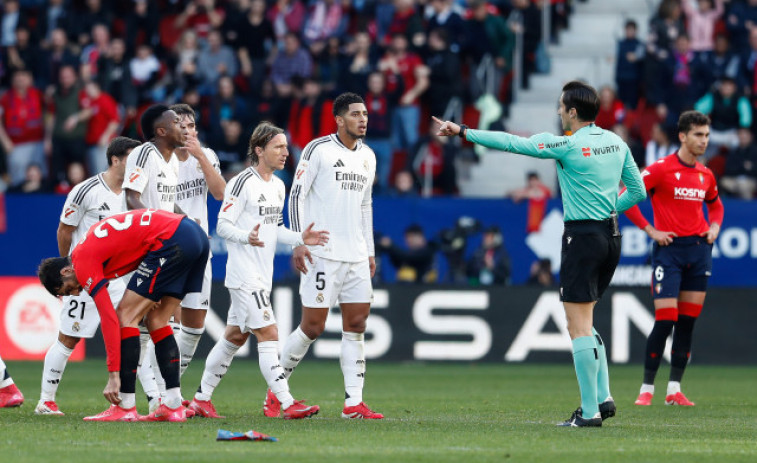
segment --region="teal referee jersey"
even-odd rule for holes
[[[616,134],[591,124],[580,129],[570,136],[557,136],[546,133],[538,134],[528,138],[516,136],[509,133],[468,129],[466,133],[466,140],[491,148],[546,159],[556,159],[558,178],[563,198],[564,220],[603,220],[609,218],[612,212],[622,213],[646,197],[646,191],[641,176],[628,147]],[[620,179],[628,189],[618,197]]]

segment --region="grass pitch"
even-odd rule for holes
[[[544,461],[647,462],[757,462],[757,368],[692,366],[685,376],[685,392],[698,406],[689,408],[663,406],[667,368],[661,369],[653,407],[634,407],[642,366],[611,367],[612,387],[619,413],[600,429],[555,428],[554,423],[566,419],[580,403],[572,365],[392,364],[369,362],[365,396],[368,404],[388,417],[380,421],[348,421],[340,418],[343,396],[339,362],[303,361],[291,381],[294,396],[322,406],[320,414],[311,419],[294,421],[263,418],[261,408],[266,388],[255,361],[237,359],[214,395],[217,410],[228,418],[220,420],[194,419],[184,424],[158,423],[84,423],[82,417],[102,411],[108,406],[100,394],[106,379],[104,361],[98,360],[68,364],[57,400],[66,417],[35,416],[32,412],[38,398],[41,364],[10,362],[7,367],[26,396],[26,403],[18,409],[0,409],[0,463],[43,462],[222,462],[226,461],[289,462],[386,461],[399,462],[540,462]],[[239,431],[254,430],[278,437],[280,442],[215,442],[218,428]],[[185,397],[190,398],[198,383],[204,361],[194,361],[183,380]],[[138,393],[138,410],[146,414],[146,403]]]

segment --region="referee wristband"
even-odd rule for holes
[[[458,134],[458,135],[461,139],[465,140],[465,135],[469,127],[468,126],[464,124],[460,124],[460,130]]]

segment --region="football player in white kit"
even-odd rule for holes
[[[304,149],[296,171],[289,202],[289,214],[292,230],[301,232],[303,224],[314,222],[317,228],[330,230],[330,242],[324,247],[298,246],[294,251],[293,256],[297,269],[301,272],[300,293],[303,307],[301,323],[286,340],[281,356],[281,363],[287,376],[291,374],[314,340],[323,333],[330,308],[338,302],[341,309],[343,326],[340,361],[345,387],[345,400],[342,418],[382,419],[383,415],[368,408],[362,398],[365,369],[364,334],[372,297],[372,278],[375,272],[375,266],[372,215],[372,187],[375,175],[376,163],[374,152],[362,142],[366,135],[368,115],[363,99],[355,93],[343,93],[335,99],[333,109],[337,124],[337,133],[313,140]],[[268,395],[265,408],[277,408],[276,398]]]
[[[177,205],[191,218],[198,222],[205,232],[209,232],[207,201],[208,191],[217,200],[223,200],[226,182],[221,173],[219,160],[212,149],[201,146],[197,136],[195,113],[191,106],[184,104],[176,104],[169,107],[179,115],[184,136],[184,146],[175,152],[179,162],[179,169],[176,200]],[[203,332],[207,311],[210,306],[210,295],[212,280],[212,270],[209,256],[201,293],[188,293],[182,301],[180,314],[177,314],[176,319],[181,325],[177,338],[181,356],[180,375],[184,373],[192,359]]]
[[[92,177],[75,186],[68,195],[61,214],[57,235],[60,256],[68,256],[92,225],[105,218],[124,211],[124,200],[122,191],[127,155],[141,143],[128,137],[117,137],[111,141],[106,152],[108,165],[107,170]],[[55,401],[57,390],[68,360],[75,347],[82,338],[92,339],[101,321],[94,302],[86,292],[82,291],[79,296],[64,296],[60,317],[60,330],[57,341],[52,345],[46,354],[43,369],[40,400],[35,409],[37,415],[63,415]],[[116,308],[126,288],[125,282],[119,278],[109,282],[109,291],[113,305]]]
[[[250,139],[249,149],[252,165],[236,176],[227,185],[216,231],[227,241],[228,252],[227,271],[225,283],[231,295],[231,303],[224,337],[218,341],[208,356],[199,389],[189,406],[199,417],[220,418],[211,401],[212,394],[227,371],[234,355],[253,333],[257,339],[259,366],[272,394],[277,397],[286,419],[306,418],[320,411],[317,405],[308,406],[292,397],[278,354],[278,333],[270,298],[272,284],[274,255],[277,241],[292,245],[306,244],[318,246],[328,243],[328,231],[313,231],[313,223],[300,234],[284,227],[282,215],[285,197],[285,187],[282,181],[272,174],[284,167],[288,154],[286,137],[281,129],[264,121],[256,127]]]

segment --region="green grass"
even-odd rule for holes
[[[641,366],[611,367],[611,379],[619,414],[600,429],[571,429],[554,427],[555,423],[568,417],[579,401],[572,365],[395,364],[369,363],[366,384],[366,402],[388,417],[382,421],[348,421],[340,418],[343,393],[338,362],[304,361],[290,382],[295,396],[321,405],[321,413],[310,420],[290,421],[263,418],[261,408],[265,387],[255,361],[237,360],[217,390],[213,401],[226,420],[195,419],[183,424],[159,423],[84,423],[81,417],[99,412],[107,406],[100,393],[107,377],[101,359],[68,365],[58,396],[58,404],[66,414],[63,418],[34,416],[33,409],[38,397],[41,363],[9,363],[8,368],[28,400],[21,408],[0,410],[0,463],[36,461],[56,462],[230,461],[283,462],[332,461],[451,462],[534,462],[549,461],[708,462],[757,461],[757,399],[755,395],[757,368],[693,366],[687,373],[684,390],[698,406],[690,408],[665,407],[661,390],[651,407],[633,407],[641,373]],[[239,431],[252,429],[278,437],[279,443],[214,441],[218,428]],[[184,379],[184,393],[188,398],[198,383],[202,361],[193,363]],[[668,369],[662,369],[657,388],[663,390]],[[147,403],[140,399],[139,410],[144,413]]]

